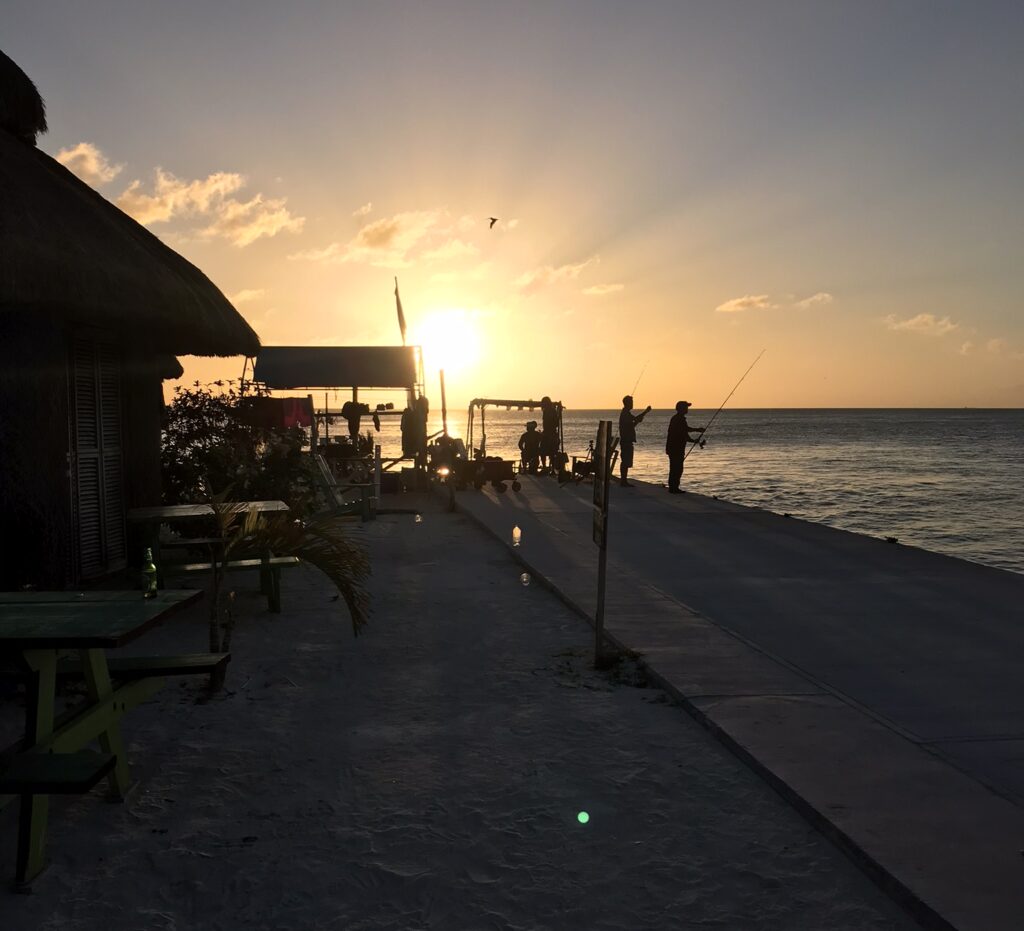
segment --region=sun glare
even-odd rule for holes
[[[411,328],[411,342],[422,347],[425,368],[432,372],[443,367],[448,375],[465,373],[479,362],[481,353],[481,339],[478,325],[472,312],[462,309],[443,309],[429,312],[423,319]]]

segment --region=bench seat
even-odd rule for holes
[[[164,656],[108,657],[108,666],[111,677],[115,679],[128,680],[151,677],[175,676],[213,673],[223,668],[230,660],[230,653],[202,653]],[[61,678],[74,677],[79,678],[83,675],[81,662],[70,660],[61,662],[58,666],[57,675]]]
[[[222,568],[233,571],[238,570],[259,570],[264,569],[277,570],[296,567],[300,564],[299,558],[291,555],[286,557],[274,557],[264,560],[258,558],[239,560],[230,560],[226,563],[221,564]],[[168,567],[169,571],[189,573],[213,571],[213,563],[208,562],[191,563]]]
[[[0,775],[0,794],[22,795],[33,794],[75,794],[88,792],[115,767],[116,755],[84,750],[71,753],[39,753],[27,752],[16,756],[8,767]]]
[[[240,559],[218,564],[220,568],[229,571],[261,571],[262,587],[268,598],[268,609],[274,613],[281,613],[280,590],[280,570],[294,568],[300,565],[299,557],[292,556],[277,556],[279,557]],[[215,565],[211,562],[203,562],[168,566],[168,572],[177,572],[189,574],[213,571]]]

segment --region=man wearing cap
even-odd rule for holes
[[[676,414],[670,419],[666,443],[666,452],[669,458],[669,470],[668,487],[669,493],[678,494],[683,493],[679,487],[683,471],[685,454],[688,442],[698,440],[706,429],[702,427],[690,428],[685,417],[691,405],[689,401],[679,401],[676,405]]]

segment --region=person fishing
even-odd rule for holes
[[[680,488],[688,442],[698,441],[705,432],[705,427],[689,427],[686,416],[691,404],[687,401],[679,401],[676,405],[676,413],[669,422],[666,444],[666,451],[669,461],[668,492],[674,494],[685,493]]]
[[[537,421],[529,421],[526,425],[526,431],[521,435],[518,445],[521,453],[522,470],[532,474],[537,474],[542,438],[542,434],[537,431]]]
[[[650,405],[638,415],[633,415],[632,410],[635,401],[631,395],[623,397],[623,407],[619,417],[620,469],[620,487],[634,487],[628,480],[628,472],[633,464],[633,450],[637,440],[636,427],[652,409]]]
[[[540,402],[542,414],[542,432],[540,448],[540,457],[542,466],[545,471],[549,470],[553,472],[559,468],[558,457],[560,445],[559,426],[560,419],[559,414],[561,405],[551,401],[550,396],[544,396]]]

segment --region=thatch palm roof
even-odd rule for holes
[[[218,288],[198,269],[50,157],[34,147],[35,133],[45,131],[45,110],[34,86],[17,65],[0,52],[0,311],[51,310],[70,320],[119,327],[139,344],[147,343],[162,353],[209,355],[255,355],[259,348],[259,338]]]

